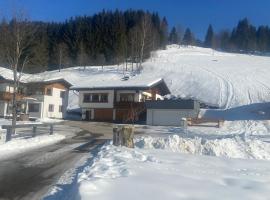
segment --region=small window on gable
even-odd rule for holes
[[[46,93],[46,95],[51,96],[52,96],[52,88],[47,88]]]
[[[54,112],[54,105],[53,104],[49,104],[49,112]]]

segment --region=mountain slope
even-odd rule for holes
[[[168,84],[173,94],[183,97],[192,97],[200,100],[204,102],[224,108],[228,108],[255,103],[267,102],[270,101],[270,57],[255,56],[239,54],[224,53],[205,48],[193,47],[185,47],[169,46],[167,50],[156,52],[155,56],[147,62],[146,61],[143,74],[151,76],[163,76]]]
[[[255,56],[249,55],[218,52],[211,49],[195,47],[180,47],[175,45],[167,46],[167,50],[161,50],[153,53],[153,56],[143,64],[144,69],[141,73],[131,76],[128,81],[137,82],[149,82],[150,79],[164,78],[170,89],[172,94],[184,98],[194,98],[206,103],[224,108],[231,108],[255,103],[270,102],[270,57]],[[36,81],[53,79],[58,78],[64,78],[75,86],[86,86],[98,82],[107,82],[111,83],[115,82],[119,83],[124,74],[130,74],[130,72],[124,72],[125,66],[107,66],[102,69],[102,67],[75,67],[61,70],[61,72],[55,71],[45,72],[33,75],[26,74],[22,77],[24,81]],[[77,107],[77,95],[72,90],[70,93],[70,108]],[[0,67],[0,75],[7,77],[12,77],[11,71]]]

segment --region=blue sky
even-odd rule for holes
[[[211,23],[216,31],[226,28],[230,28],[236,25],[239,19],[246,17],[255,25],[265,24],[266,25],[270,25],[270,0],[0,0],[0,15],[9,16],[14,7],[22,8],[27,11],[31,19],[35,20],[54,21],[63,21],[71,16],[84,15],[90,15],[102,10],[103,9],[119,9],[124,10],[129,8],[150,10],[151,11],[157,11],[162,16],[166,16],[169,22],[170,26],[178,24],[185,28],[186,27],[190,27],[197,37],[202,38],[204,37],[208,24]]]

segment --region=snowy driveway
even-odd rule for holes
[[[75,135],[66,139],[56,144],[13,156],[0,162],[0,200],[13,199],[39,199],[46,194],[51,186],[57,183],[58,180],[66,171],[71,169],[82,163],[86,159],[89,152],[106,142],[106,139],[99,139],[97,134],[93,134],[84,130],[73,134]],[[73,129],[65,125],[56,127],[56,129],[60,129],[67,132],[67,135]]]

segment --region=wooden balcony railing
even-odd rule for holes
[[[7,92],[0,92],[0,100],[9,101],[11,101],[13,97],[13,93]],[[23,95],[18,93],[16,96],[16,100],[20,100],[25,96]]]
[[[144,105],[144,102],[115,102],[114,104],[114,108],[119,109],[129,109],[133,108],[144,107],[145,103]]]

